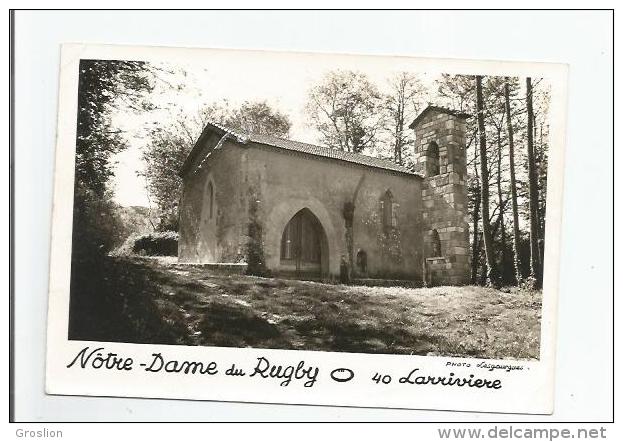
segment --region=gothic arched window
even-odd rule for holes
[[[440,171],[439,156],[439,147],[436,142],[432,141],[434,142],[430,142],[427,148],[427,176],[431,176],[438,175]]]
[[[393,228],[397,227],[397,204],[393,201],[393,196],[390,190],[387,190],[383,196],[381,200],[381,210],[382,224],[384,228]]]

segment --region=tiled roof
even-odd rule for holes
[[[200,142],[208,130],[211,129],[222,135],[229,134],[234,141],[245,145],[251,142],[282,149],[346,162],[415,176],[421,176],[390,160],[373,157],[361,154],[352,153],[326,147],[286,139],[272,136],[250,133],[244,133],[230,129],[221,125],[210,122],[208,122],[204,131],[186,160],[180,172],[183,175],[187,170],[191,163],[193,158],[198,154],[200,147]]]
[[[418,175],[410,171],[404,167],[389,160],[363,155],[311,144],[276,137],[267,135],[253,134],[249,134],[249,140],[253,142],[292,151],[300,152],[313,155],[338,160],[361,165],[413,175]]]
[[[422,111],[414,120],[409,126],[409,128],[413,128],[423,119],[426,114],[431,111],[435,111],[441,113],[443,113],[466,119],[471,117],[471,115],[467,113],[460,111],[450,109],[445,107],[437,106],[429,104],[427,108]]]

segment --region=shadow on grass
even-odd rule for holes
[[[129,260],[102,256],[80,261],[75,259],[72,263],[68,338],[72,340],[87,340],[117,342],[170,344],[190,344],[183,318],[175,310],[165,317],[157,304],[155,295],[159,294],[159,288],[152,278],[152,272],[147,268]]]
[[[401,328],[354,320],[344,320],[343,318],[329,317],[311,318],[304,320],[287,319],[285,322],[293,326],[296,331],[302,335],[315,338],[313,346],[317,348],[306,348],[312,350],[318,350],[346,352],[372,353],[413,354],[423,355],[436,350],[439,338],[425,334],[413,334]]]
[[[265,348],[271,344],[279,345],[279,348],[289,348],[285,342],[281,342],[282,333],[277,326],[258,316],[252,310],[239,306],[218,304],[214,303],[207,306],[203,313],[203,318],[198,325],[198,329],[206,340],[217,346],[229,346],[242,347],[260,345]]]
[[[165,344],[198,345],[292,349],[297,348],[313,350],[374,353],[379,352],[410,352],[425,353],[431,349],[431,338],[424,336],[416,337],[396,327],[381,327],[352,318],[348,319],[341,316],[338,307],[324,295],[314,307],[313,314],[305,316],[287,316],[281,322],[270,321],[248,306],[225,301],[200,283],[181,276],[165,273],[147,263],[137,260],[103,257],[93,262],[76,262],[72,272],[69,338],[75,340]],[[226,287],[230,297],[246,295],[254,300],[265,299],[272,290],[288,287],[287,283],[280,281],[259,281],[255,284],[221,283],[220,287]],[[299,340],[299,345],[295,347],[292,340]]]
[[[206,299],[206,285],[162,273],[145,262],[121,258],[102,257],[88,262],[74,262],[72,270],[69,330],[69,339],[137,343],[227,346],[244,347],[258,344],[262,347],[275,345],[279,348],[291,348],[281,337],[281,332],[277,327],[258,315],[252,310],[241,305],[223,304],[214,299]]]
[[[455,295],[425,291],[399,296],[382,288],[378,295],[373,289],[239,276],[212,275],[202,269],[189,267],[179,271],[146,259],[104,257],[95,261],[74,263],[72,271],[69,339],[118,342],[287,349],[342,352],[460,356],[536,358],[538,351],[538,316],[526,312],[540,312],[540,301],[524,294],[503,295],[480,288],[467,288]],[[523,312],[521,323],[516,319],[519,312]]]

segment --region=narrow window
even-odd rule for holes
[[[428,163],[427,172],[427,176],[433,176],[438,175],[440,171],[439,156],[439,147],[436,142],[432,141],[434,142],[429,143],[427,150],[427,165]]]
[[[356,256],[356,264],[360,275],[366,275],[367,271],[367,254],[365,250],[359,249]]]
[[[398,223],[397,224],[398,206],[399,206],[398,203],[392,203],[391,220],[391,227],[396,228]]]
[[[431,233],[431,257],[438,257],[442,256],[440,238],[437,230],[433,229]]]
[[[212,182],[209,182],[207,191],[208,197],[208,209],[209,219],[212,219],[213,215],[213,207],[214,191],[213,187]]]
[[[392,228],[397,226],[396,213],[396,206],[398,205],[393,202],[393,196],[390,190],[387,190],[383,196],[381,200],[381,206],[382,224],[384,228]]]

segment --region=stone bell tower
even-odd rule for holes
[[[467,192],[466,183],[467,175],[465,146],[466,120],[470,115],[441,107],[429,105],[413,122],[409,127],[415,130],[415,149],[416,171],[424,176],[422,187],[423,257],[423,277],[425,285],[458,285],[470,283],[469,229],[467,209]]]

